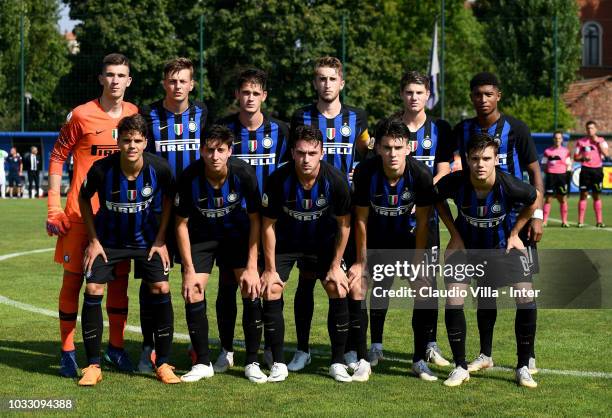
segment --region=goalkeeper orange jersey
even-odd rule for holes
[[[98,98],[77,107],[68,115],[67,121],[61,130],[50,157],[49,174],[55,174],[62,175],[63,165],[71,153],[73,154],[74,164],[73,176],[67,198],[65,212],[70,221],[82,223],[78,202],[78,195],[82,184],[94,162],[117,151],[118,151],[117,140],[117,127],[120,120],[124,117],[132,115],[138,112],[138,107],[128,102],[122,102],[122,115],[118,118],[112,118],[101,108]],[[92,200],[92,210],[96,213],[99,207],[97,195]]]

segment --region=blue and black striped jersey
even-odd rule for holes
[[[409,147],[411,151],[410,155],[419,161],[423,162],[429,169],[434,177],[437,173],[437,163],[446,162],[450,163],[453,159],[453,154],[455,146],[450,125],[443,119],[433,120],[428,116],[424,124],[415,132],[410,131]]]
[[[204,132],[208,113],[206,105],[198,101],[190,102],[187,110],[181,114],[175,114],[165,109],[162,99],[148,106],[144,106],[140,111],[147,121],[148,129],[148,138],[147,151],[160,156],[169,162],[173,174],[177,179],[184,169],[199,158],[200,139]]]
[[[262,125],[254,131],[250,131],[241,124],[238,112],[225,118],[217,123],[226,126],[234,132],[235,138],[232,155],[245,161],[251,165],[255,170],[260,191],[263,191],[263,185],[268,176],[281,164],[287,159],[289,130],[287,126],[284,122],[268,117],[264,115],[264,121]]]
[[[349,188],[344,175],[338,170],[321,160],[320,170],[312,189],[304,189],[297,176],[294,162],[290,161],[274,172],[267,181],[262,199],[262,215],[268,218],[275,219],[276,247],[276,253],[297,252],[303,252],[312,253],[333,241],[336,235],[338,228],[336,217],[350,214],[351,201]]]
[[[367,225],[367,247],[373,249],[414,248],[415,244],[411,219],[411,214],[415,206],[431,206],[433,198],[433,177],[426,166],[409,155],[406,159],[406,164],[404,173],[396,184],[392,186],[384,173],[381,156],[377,156],[362,162],[356,167],[353,179],[354,189],[354,205],[369,208],[369,215]]]
[[[522,207],[531,205],[536,199],[537,195],[534,187],[502,171],[500,167],[497,166],[495,183],[489,193],[483,198],[479,198],[473,187],[468,172],[459,171],[443,177],[436,185],[437,195],[436,200],[453,199],[458,209],[458,215],[455,220],[455,224],[467,249],[498,249],[505,248],[512,229],[516,223],[519,211]]]
[[[297,110],[293,115],[291,121],[291,128],[292,136],[298,126],[305,125],[316,127],[321,131],[323,138],[324,157],[325,161],[343,172],[348,180],[348,175],[358,163],[360,157],[357,152],[356,145],[358,141],[363,140],[362,136],[368,135],[367,115],[364,110],[342,104],[340,113],[335,118],[327,118],[317,110],[316,103]]]
[[[523,180],[523,173],[529,164],[538,161],[537,152],[529,130],[525,123],[508,115],[500,114],[499,120],[486,130],[493,137],[499,139],[500,145],[498,153],[499,159],[499,166],[503,171],[508,173],[519,179]],[[462,121],[454,127],[454,134],[456,142],[456,152],[458,152],[461,158],[463,168],[467,170],[467,144],[472,134],[481,132],[482,128],[479,126],[477,118],[470,118]]]
[[[189,219],[188,226],[190,242],[195,243],[210,241],[217,241],[248,237],[250,228],[250,222],[248,214],[260,211],[261,198],[253,170],[249,164],[235,157],[230,157],[227,163],[228,167],[227,178],[219,189],[213,188],[206,178],[204,160],[200,159],[188,167],[182,174],[178,182],[178,192],[175,202],[175,212],[177,216]]]
[[[173,197],[174,184],[170,168],[165,160],[152,154],[144,152],[144,164],[139,174],[135,180],[128,180],[120,168],[120,153],[116,153],[95,162],[89,171],[80,191],[81,196],[86,199],[91,199],[97,192],[101,206],[95,217],[95,225],[98,238],[103,247],[120,249],[135,248],[147,248],[152,245],[159,230],[159,223],[158,214],[162,209],[157,205],[162,203],[162,196]]]

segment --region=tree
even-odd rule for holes
[[[31,94],[29,117],[26,121],[26,130],[47,130],[57,126],[66,115],[65,110],[59,104],[60,93],[58,89],[60,79],[69,71],[68,50],[66,42],[58,31],[59,5],[58,0],[44,0],[40,1],[26,0],[19,2],[4,0],[0,2],[2,12],[0,16],[0,130],[18,130],[20,123],[20,18],[22,11],[24,17],[25,91]]]
[[[503,111],[516,117],[524,121],[532,132],[552,132],[554,129],[554,100],[549,97],[545,97],[528,96],[516,99],[512,105],[504,107]],[[570,130],[575,128],[576,120],[561,100],[558,103],[558,129],[565,130]]]
[[[63,80],[63,88],[72,94],[65,94],[65,102],[70,108],[99,96],[101,89],[97,81],[102,59],[107,54],[115,52],[123,53],[130,61],[133,80],[126,93],[126,98],[140,104],[159,98],[162,92],[160,83],[163,63],[176,55],[176,51],[183,49],[183,42],[175,36],[174,28],[166,14],[170,4],[165,0],[117,0],[110,2],[103,0],[68,0],[71,18],[82,22],[75,27],[75,33],[80,44],[80,53],[73,57],[74,66],[69,76]],[[176,7],[176,3],[172,3],[172,7]]]
[[[475,3],[475,14],[485,27],[487,37],[492,53],[492,59],[496,63],[506,97],[512,102],[523,96],[534,96],[551,97],[553,93],[554,70],[553,25],[554,15],[558,18],[558,60],[559,92],[565,91],[575,78],[579,66],[581,50],[578,34],[580,29],[578,3],[574,0],[481,0]]]

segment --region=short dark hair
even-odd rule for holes
[[[314,75],[316,78],[316,71],[320,68],[324,67],[331,68],[335,69],[337,71],[341,78],[343,78],[343,64],[338,58],[330,56],[319,57],[315,62],[314,69]]]
[[[180,57],[171,60],[166,63],[163,70],[163,75],[165,80],[169,75],[175,74],[180,71],[185,69],[189,70],[192,78],[193,78],[194,67],[192,61],[189,59],[184,57]]]
[[[383,137],[391,137],[395,139],[404,139],[407,143],[410,137],[410,132],[407,126],[398,118],[391,117],[389,118],[381,119],[377,124],[375,128],[375,145],[379,145],[382,141]]]
[[[467,153],[468,157],[472,151],[483,151],[488,147],[493,147],[495,155],[497,155],[500,145],[500,141],[492,136],[486,132],[472,134],[467,144]]]
[[[555,135],[560,134],[563,138],[563,132],[560,130],[555,130],[553,133],[553,139]]]
[[[590,125],[595,125],[593,126],[597,127],[597,123],[595,121],[591,120],[590,120],[586,122],[585,127],[589,128],[587,127]]]
[[[291,138],[290,145],[290,149],[295,149],[297,141],[301,140],[313,143],[318,143],[322,148],[323,142],[323,137],[321,131],[317,128],[307,125],[301,125],[296,128],[294,133]]]
[[[101,70],[101,74],[105,73],[107,66],[112,65],[126,65],[130,70],[130,64],[128,59],[125,55],[118,53],[112,53],[107,55],[103,58]]]
[[[400,91],[403,91],[408,84],[417,84],[422,85],[427,89],[425,90],[430,90],[430,81],[428,77],[422,74],[417,71],[407,71],[402,77],[400,83]]]
[[[125,117],[121,119],[118,125],[118,132],[119,138],[123,133],[133,132],[137,132],[141,134],[145,138],[147,137],[147,133],[148,129],[146,120],[143,116],[137,113],[133,115]]]
[[[246,83],[250,83],[258,85],[265,91],[267,87],[267,73],[260,69],[255,68],[251,68],[241,72],[237,80],[236,87],[237,90],[240,90],[242,86]]]
[[[201,139],[200,146],[203,147],[210,141],[218,141],[231,147],[234,141],[234,132],[225,126],[219,125],[211,125],[205,132]]]
[[[480,72],[472,77],[470,84],[470,90],[471,92],[474,88],[486,85],[491,85],[495,87],[499,90],[500,88],[500,84],[498,79],[496,75],[490,72]]]

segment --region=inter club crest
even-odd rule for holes
[[[215,197],[214,200],[214,204],[216,208],[220,208],[223,207],[224,201],[223,197]]]
[[[255,152],[257,149],[257,140],[249,140],[248,143],[248,148],[250,152]]]
[[[127,197],[129,201],[135,201],[137,196],[137,191],[135,190],[127,190]]]
[[[488,210],[487,206],[478,206],[477,209],[477,216],[482,217],[486,216],[488,212]]]
[[[302,206],[304,210],[308,210],[312,208],[313,203],[312,199],[302,199]]]
[[[391,205],[397,205],[398,201],[398,195],[396,194],[392,195],[389,195],[388,198],[388,204]]]
[[[188,128],[191,133],[192,131],[192,133],[197,131],[197,125],[195,121],[191,120],[190,122],[189,120]]]
[[[425,149],[429,149],[431,148],[433,144],[430,138],[426,136],[422,142],[422,147]]]
[[[316,204],[319,207],[324,207],[327,203],[327,202],[326,198],[322,195],[317,199]]]
[[[350,136],[352,132],[350,127],[346,122],[341,128],[340,133],[341,131],[341,135],[345,137],[349,137]]]
[[[334,128],[326,128],[326,138],[329,140],[334,140],[336,135],[336,129]]]
[[[412,196],[411,192],[409,190],[405,190],[402,194],[401,196],[402,200],[407,201],[411,200]]]
[[[229,203],[233,203],[234,202],[238,199],[238,195],[236,193],[232,192],[229,195],[228,193],[227,199]]]
[[[151,186],[147,185],[141,190],[141,195],[146,198],[150,196],[153,192],[153,190]]]
[[[175,123],[174,126],[174,131],[176,135],[182,135],[183,131],[183,125],[182,123],[180,124]]]
[[[496,203],[492,205],[491,210],[494,213],[500,213],[502,210],[502,208],[500,204],[496,202]]]
[[[271,137],[272,136],[267,135],[263,138],[262,142],[262,146],[266,149],[270,149],[273,145],[273,141]]]
[[[114,129],[112,129],[111,134],[113,139],[116,140],[118,139],[118,129],[116,128]]]

